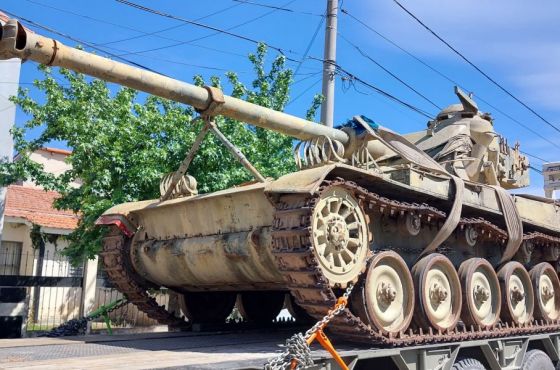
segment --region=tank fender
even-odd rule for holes
[[[266,183],[265,188],[265,193],[269,194],[280,193],[312,193],[316,191],[320,185],[325,179],[337,166],[332,164],[290,173],[281,177],[276,180]]]
[[[103,214],[96,220],[95,225],[102,226],[114,226],[118,228],[123,234],[130,238],[136,233],[137,227],[128,219],[124,215],[120,214]]]

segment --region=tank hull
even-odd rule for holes
[[[159,286],[164,286],[184,291],[213,290],[273,290],[283,286],[283,279],[277,268],[271,253],[272,243],[270,228],[273,220],[273,208],[264,191],[265,185],[255,184],[231,189],[226,191],[174,200],[163,203],[135,203],[129,204],[130,209],[137,208],[127,214],[127,219],[139,226],[139,231],[135,233],[130,246],[131,261],[134,269],[140,276]]]
[[[193,196],[162,202],[156,200],[120,205],[107,211],[104,217],[120,216],[139,230],[131,234],[130,259],[133,268],[138,275],[157,286],[164,286],[180,291],[224,291],[279,290],[286,289],[286,283],[273,255],[274,197],[279,194],[293,193],[312,194],[325,179],[350,176],[368,183],[370,189],[384,196],[392,197],[397,193],[400,199],[410,202],[438,204],[444,209],[449,206],[452,190],[447,179],[407,169],[382,176],[364,172],[347,166],[333,165],[287,175],[275,181],[238,187],[210,194]],[[535,198],[516,197],[517,208],[527,228],[560,234],[560,216],[554,203]],[[500,205],[492,188],[468,183],[464,191],[465,214],[483,216],[499,224],[502,220]],[[371,218],[371,230],[376,236],[372,249],[382,247],[413,250],[418,244],[417,252],[403,256],[409,265],[413,264],[425,241],[416,236],[416,242],[411,244],[407,233],[398,226],[391,228],[384,226],[381,219]],[[458,262],[461,253],[468,252],[469,247],[462,238],[455,235],[448,242],[455,246]],[[495,266],[499,261],[499,254],[493,255],[485,255]],[[559,252],[555,248],[549,248],[551,259]],[[429,238],[433,236],[428,232],[424,237]]]

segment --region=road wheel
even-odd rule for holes
[[[232,311],[236,301],[237,292],[187,292],[183,294],[185,313],[190,322],[195,323],[224,323],[226,319]]]
[[[285,292],[271,291],[249,291],[240,294],[240,303],[238,307],[241,314],[245,320],[260,323],[270,323],[276,318],[284,306]]]
[[[522,325],[530,322],[533,316],[534,302],[534,295],[530,277],[527,271],[519,262],[512,261],[507,263],[499,270],[498,275],[500,283],[500,287],[502,294],[502,304],[501,316],[503,321],[513,323],[518,325]]]
[[[536,319],[548,321],[558,320],[560,316],[560,281],[553,266],[548,263],[544,262],[537,265],[531,269],[529,274],[531,278],[536,303],[534,307],[534,315]]]
[[[540,350],[529,350],[525,355],[522,363],[521,370],[556,370],[551,360],[547,354]]]
[[[444,331],[454,329],[460,317],[462,302],[461,287],[459,277],[451,261],[446,257],[440,254],[434,253],[423,258],[413,266],[412,273],[416,294],[417,301],[415,307],[415,311],[414,320],[419,327],[426,329],[430,327],[438,330]]]
[[[392,251],[384,251],[374,255],[369,264],[365,281],[357,287],[357,291],[352,296],[352,308],[361,319],[377,331],[381,331],[386,334],[396,334],[407,329],[411,321],[414,309],[414,287],[411,274],[404,260],[396,253]]]
[[[472,258],[463,262],[458,271],[462,289],[463,297],[461,319],[467,327],[473,326],[476,328],[491,328],[495,325],[499,318],[501,305],[501,298],[499,282],[498,278],[491,264],[486,260],[482,258]]]

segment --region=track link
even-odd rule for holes
[[[331,288],[328,281],[324,276],[313,250],[311,234],[311,212],[323,192],[332,186],[343,186],[352,192],[365,211],[374,209],[378,212],[391,214],[413,212],[424,220],[437,226],[445,219],[445,213],[425,204],[410,204],[388,199],[372,193],[352,182],[337,179],[333,181],[326,181],[315,194],[286,194],[281,196],[276,204],[275,218],[273,224],[273,254],[289,288],[297,303],[317,320],[323,318],[335,304],[337,297],[336,291]],[[521,326],[502,322],[489,330],[479,328],[462,326],[446,332],[435,332],[431,329],[410,329],[395,336],[382,334],[371,329],[347,308],[329,323],[328,328],[333,334],[349,341],[380,345],[401,346],[481,339],[498,338],[510,336],[559,331],[560,321],[551,322],[537,321]],[[476,227],[480,234],[502,245],[507,241],[507,232],[481,218],[461,219],[458,227],[462,228],[467,226]],[[555,243],[557,238],[538,233],[538,237]],[[538,238],[536,234],[529,234],[526,239]]]
[[[128,302],[133,304],[150,318],[156,320],[161,324],[178,326],[187,324],[184,320],[175,316],[171,313],[163,306],[158,304],[156,300],[148,294],[144,284],[140,283],[141,278],[134,273],[131,267],[129,248],[130,239],[128,238],[115,228],[103,240],[103,250],[101,254],[104,269],[110,280],[120,292],[124,295]]]

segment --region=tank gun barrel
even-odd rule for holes
[[[204,110],[213,105],[214,98],[208,89],[181,81],[80,50],[66,46],[59,41],[29,32],[16,20],[10,19],[0,30],[0,59],[18,58],[24,60],[30,60],[50,66],[57,66],[65,68],[110,82],[115,83],[164,98],[189,105],[200,110]],[[301,140],[308,140],[318,136],[325,136],[345,144],[349,141],[348,133],[254,104],[230,96],[224,95],[219,108],[219,114],[263,128],[273,130]]]

